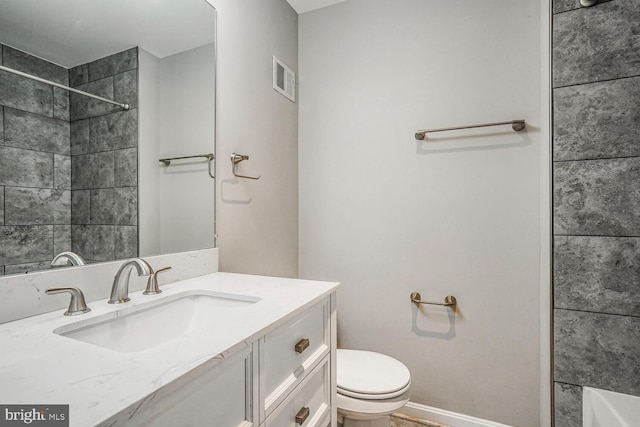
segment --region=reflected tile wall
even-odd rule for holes
[[[609,0],[588,8],[581,7],[578,0],[553,0],[553,93],[554,123],[553,127],[554,193],[554,345],[555,427],[577,427],[582,425],[582,385],[640,396],[640,187],[640,3],[636,0]]]
[[[98,261],[137,256],[137,135],[138,129],[137,108],[137,48],[132,48],[69,70],[21,51],[0,44],[0,62],[6,66],[66,85],[131,104],[133,108],[127,112],[110,104],[88,98],[5,72],[0,72],[0,274],[12,274],[45,268],[56,253],[73,249],[89,260]]]
[[[137,203],[137,148],[138,144],[137,83],[138,51],[134,48],[73,68],[68,72],[72,86],[124,103],[129,103],[132,108],[126,111],[115,106],[72,95],[70,99],[70,143],[72,179],[71,184],[72,191],[71,240],[72,249],[93,261],[100,261],[133,257],[138,254],[137,231],[138,208]]]
[[[69,114],[68,97],[65,91],[52,90],[51,86],[8,73],[3,71],[0,75],[0,206],[0,271],[4,274],[22,273],[47,268],[56,250],[70,250],[70,232],[53,232],[59,227],[70,227],[71,215],[71,178]],[[12,48],[0,45],[3,65],[62,84],[68,85],[68,70],[57,65]]]

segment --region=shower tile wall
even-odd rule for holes
[[[69,105],[67,92],[54,90],[51,86],[4,72],[0,72],[0,275],[16,273],[47,268],[56,251],[70,250],[71,196],[71,168],[69,122]],[[68,85],[68,70],[10,47],[0,45],[0,56],[3,65],[63,84]]]
[[[116,106],[72,93],[70,97],[70,132],[72,208],[71,223],[71,235],[72,249],[92,261],[103,261],[137,256],[138,249],[137,162],[138,130],[137,105],[137,47],[70,69],[69,76],[72,87],[131,105],[131,110],[125,111]]]
[[[610,0],[589,8],[581,7],[578,0],[555,0],[553,26],[554,168],[554,339],[555,427],[578,427],[582,425],[582,386],[588,386],[640,396],[640,3],[636,0]]]
[[[0,275],[50,268],[49,263],[56,253],[73,249],[91,262],[137,256],[137,48],[131,49],[69,70],[7,46],[0,45],[0,59],[3,65],[59,83],[131,104],[133,108],[129,111],[56,88],[5,72],[0,72]]]

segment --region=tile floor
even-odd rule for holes
[[[408,416],[403,414],[396,413],[391,416],[391,427],[449,427],[449,426],[442,424],[428,421]]]

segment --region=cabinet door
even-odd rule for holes
[[[265,419],[287,396],[320,361],[328,354],[330,342],[329,317],[329,303],[327,299],[324,302],[317,304],[284,325],[265,336],[260,342],[260,357],[261,399],[262,405],[261,420]]]
[[[328,355],[317,368],[304,379],[298,388],[292,393],[287,398],[267,419],[264,427],[325,427],[329,424],[331,415],[330,404],[330,394],[329,359]]]
[[[147,408],[135,413],[126,426],[183,427],[210,427],[214,426],[227,427],[254,427],[252,409],[252,371],[253,351],[243,351],[224,361],[214,368],[204,372],[200,376],[185,383],[181,386],[173,383],[166,386],[157,393],[163,393],[162,397],[150,397]]]

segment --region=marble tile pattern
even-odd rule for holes
[[[577,0],[553,0],[553,154],[554,310],[555,414],[557,427],[582,426],[582,386],[590,386],[618,392],[640,395],[640,234],[640,76],[640,3],[636,0],[603,0],[593,7],[583,8]]]
[[[640,3],[636,0],[614,0],[586,8],[580,8],[569,12],[556,14],[553,18],[553,86],[557,87],[640,75],[640,56],[637,52],[640,48]]]
[[[640,165],[640,157],[572,162],[556,162],[553,167],[554,179],[554,193],[553,197],[554,213],[554,233],[562,235],[640,236]]]
[[[5,188],[4,186],[0,186],[0,226],[4,225],[5,211],[5,195],[4,197],[5,192]]]
[[[73,236],[82,239],[74,245],[88,249],[85,258],[99,261],[111,259],[119,252],[125,257],[137,255],[137,110],[123,111],[118,107],[28,79],[2,72],[0,76],[0,184],[1,194],[0,229],[4,254],[0,258],[0,267],[4,273],[32,269],[54,256],[54,251],[71,250]],[[7,66],[62,84],[71,86],[112,99],[120,96],[137,106],[137,48],[130,49],[69,70],[11,47],[0,45],[0,62]],[[90,242],[92,236],[84,230],[73,230],[71,224],[98,227],[97,241]],[[107,242],[105,251],[98,248],[99,242]],[[96,202],[91,211],[92,194]],[[22,243],[24,250],[15,248]],[[36,242],[45,237],[47,242]],[[15,255],[8,254],[15,249]]]
[[[68,190],[60,190],[41,188],[25,188],[7,187],[5,190],[5,225],[71,224],[71,192]]]
[[[64,85],[69,85],[69,79],[68,70],[61,66],[5,45],[3,49],[3,65],[10,68],[20,71]]]
[[[114,172],[114,151],[107,151],[98,153],[74,156],[73,155],[71,160],[72,170],[72,177],[71,184],[73,190],[93,189],[102,188],[113,188],[115,179]]]
[[[11,226],[6,225],[0,228],[0,265],[9,265],[26,262],[24,260],[50,260],[54,257],[53,250],[53,225],[25,225]]]
[[[0,105],[0,145],[3,145],[4,143],[4,107]]]
[[[554,309],[554,376],[556,382],[587,386],[634,395],[640,395],[640,322],[640,317],[624,316],[559,309]]]
[[[53,154],[29,150],[25,150],[17,148],[0,146],[0,185],[37,188],[53,188]]]
[[[93,91],[116,101],[129,103],[135,108],[125,111],[118,107],[71,96],[70,148],[72,157],[72,219],[71,241],[73,250],[85,255],[87,259],[99,261],[137,256],[137,219],[138,215],[137,194],[137,176],[138,172],[137,157],[138,135],[137,95],[137,47],[71,69],[69,73],[71,84],[83,90]]]
[[[583,7],[580,2],[580,0],[553,0],[553,13],[559,13],[568,11],[581,8]],[[607,1],[612,1],[610,0],[601,0],[597,3],[599,4],[603,3]]]
[[[554,146],[553,157],[555,161],[640,156],[640,77],[635,77],[554,89]]]
[[[137,136],[138,132],[137,121],[137,110],[134,109],[126,111],[121,111],[89,119],[89,130],[90,152],[99,152],[133,147],[137,147]]]
[[[54,162],[54,188],[57,189],[71,190],[71,156],[53,154]]]
[[[117,111],[119,111],[119,107],[112,104],[71,92],[69,97],[70,109],[70,120],[74,121],[102,115]],[[108,99],[114,99],[114,82],[113,76],[105,78],[80,85],[74,88]]]
[[[53,225],[54,241],[54,253],[57,254],[67,251],[71,251],[71,225]]]
[[[49,117],[53,117],[53,93],[49,85],[8,73],[2,72],[0,75],[0,98],[2,105],[8,107],[38,114]]]
[[[70,155],[70,136],[69,123],[66,121],[47,117],[10,108],[5,108],[4,140],[6,146],[26,149],[43,152]]]
[[[568,384],[559,383],[555,383],[554,390],[555,401],[556,403],[554,412],[555,422],[555,427],[582,427],[582,387]]]
[[[53,90],[53,117],[57,119],[63,120],[69,122],[70,118],[70,101],[69,92],[63,89],[54,87]]]
[[[640,316],[640,238],[585,236],[556,236],[554,240],[554,300],[556,308],[635,316]]]
[[[90,218],[91,224],[108,225],[137,225],[137,187],[121,187],[119,188],[112,188],[91,190],[90,207]]]

